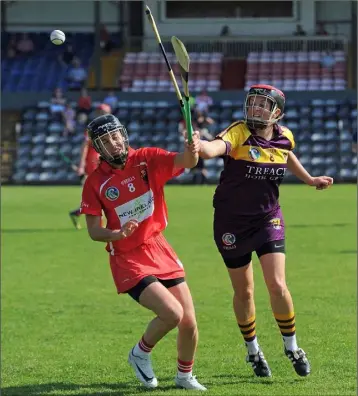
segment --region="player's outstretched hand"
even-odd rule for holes
[[[184,140],[185,148],[193,154],[195,154],[199,153],[200,149],[200,132],[198,131],[193,131],[192,138],[192,142],[190,145],[187,138],[187,136],[185,136],[185,142]]]
[[[119,239],[122,239],[131,236],[135,231],[138,228],[139,224],[136,220],[130,220],[118,231]]]
[[[321,190],[329,188],[333,183],[333,178],[326,176],[319,176],[317,177],[313,177],[311,181],[310,185],[316,187],[316,190]]]

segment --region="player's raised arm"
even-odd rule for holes
[[[105,228],[101,227],[101,216],[86,215],[86,220],[88,232],[92,240],[102,242],[108,242],[117,241],[130,236],[138,227],[138,222],[133,220],[128,222],[120,229],[112,230]]]
[[[226,144],[223,140],[219,139],[215,139],[215,140],[208,142],[210,141],[200,141],[200,143],[199,156],[204,159],[208,159],[222,156],[222,155],[226,154],[227,148]]]
[[[196,166],[198,162],[199,157],[198,153],[200,148],[200,135],[198,131],[194,131],[192,139],[192,143],[189,145],[187,138],[185,141],[184,152],[177,154],[174,160],[174,168],[192,168]]]
[[[289,170],[299,179],[308,185],[317,187],[315,189],[325,189],[329,187],[329,186],[333,184],[333,178],[326,176],[322,176],[314,177],[309,174],[306,170],[292,151],[288,155],[287,165]]]

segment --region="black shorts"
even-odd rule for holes
[[[168,289],[186,281],[184,277],[175,278],[175,279],[162,280],[156,277],[157,276],[149,275],[151,276],[147,276],[139,281],[136,285],[127,291],[125,293],[129,294],[132,298],[138,302],[139,302],[139,298],[144,289],[152,283],[156,282],[160,282],[162,285]]]
[[[262,255],[270,253],[285,253],[285,240],[283,239],[281,240],[271,241],[264,244],[258,249],[256,251],[257,256],[259,259]],[[252,259],[252,252],[244,255],[233,258],[227,258],[223,257],[223,259],[227,268],[235,269],[243,267],[250,263]]]

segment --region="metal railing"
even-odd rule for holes
[[[342,50],[347,52],[348,48],[348,38],[345,36],[330,36],[280,37],[224,37],[192,37],[180,36],[186,47],[189,52],[220,52],[229,57],[245,57],[251,52],[255,51],[259,52],[264,51],[323,51]],[[130,37],[128,43],[128,48],[139,48],[143,51],[153,52],[159,48],[156,39],[151,37],[137,38],[139,37]],[[162,37],[163,44],[166,49],[171,52],[173,51],[171,46],[170,37]]]

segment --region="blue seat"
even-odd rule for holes
[[[170,107],[171,106],[171,102],[165,101],[158,101],[156,105],[157,108],[166,109]]]
[[[286,124],[286,125],[289,129],[294,131],[298,129],[299,127],[299,126],[298,122],[292,121],[288,121]]]
[[[235,106],[234,105],[233,101],[229,100],[223,100],[220,102],[220,106],[223,108],[229,108],[227,107],[231,108]]]
[[[331,130],[333,131],[328,131],[325,135],[326,142],[327,141],[336,141],[338,137],[336,131]]]
[[[40,173],[38,172],[30,172],[32,173],[28,173],[25,177],[25,180],[29,182],[38,182],[39,180]]]
[[[325,100],[321,99],[314,99],[312,100],[311,101],[311,105],[315,107],[318,106],[324,106],[325,104]]]
[[[45,143],[46,138],[46,134],[44,133],[39,133],[32,137],[32,143],[35,144],[41,143]]]
[[[327,106],[325,109],[324,116],[327,118],[333,117],[334,119],[337,115],[338,109],[336,106]]]
[[[147,101],[142,103],[142,107],[145,109],[154,109],[156,106],[156,102],[151,101]]]
[[[35,145],[31,151],[32,158],[41,157],[44,155],[45,149],[45,145]]]
[[[303,132],[295,134],[295,141],[298,142],[303,142],[311,140],[312,134],[308,132],[305,129]]]
[[[28,168],[33,170],[34,169],[39,169],[41,168],[42,160],[43,162],[43,157],[39,157],[31,160],[28,164]]]
[[[136,121],[131,121],[128,125],[128,130],[131,131],[138,131],[140,128],[140,124]]]
[[[314,142],[319,142],[327,140],[325,138],[325,134],[321,133],[314,133],[313,135],[312,133],[311,140]]]
[[[321,165],[324,165],[325,163],[325,158],[322,156],[315,156],[316,157],[312,158],[311,163],[313,166]]]
[[[324,112],[323,107],[314,107],[311,113],[311,116],[314,118],[320,117],[320,118],[324,116]]]
[[[130,102],[130,107],[133,109],[141,109],[142,107],[142,102],[138,101],[134,101]]]
[[[327,130],[336,130],[338,126],[336,121],[332,120],[329,120],[324,123],[324,128]]]

